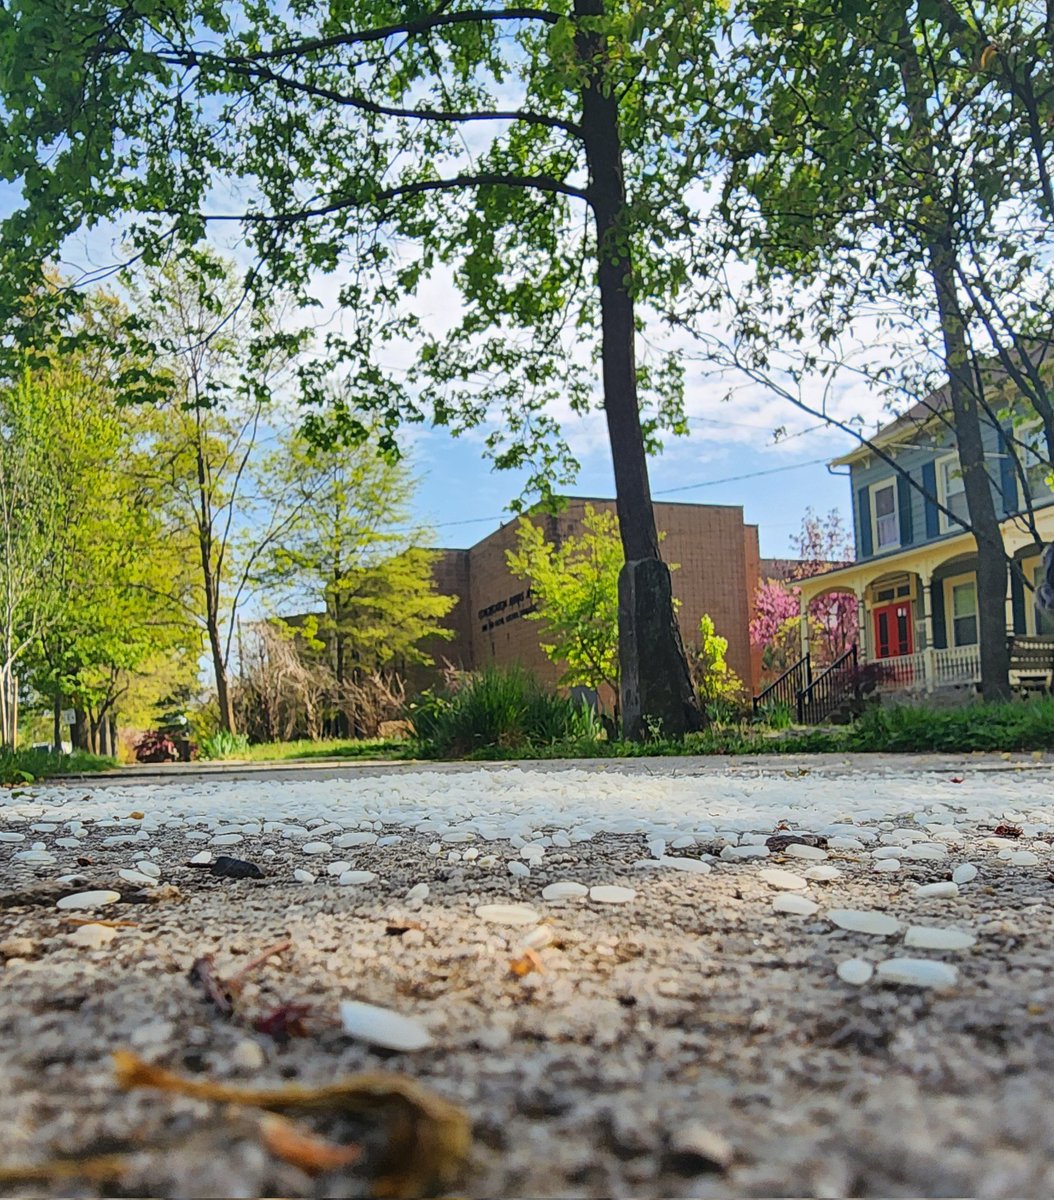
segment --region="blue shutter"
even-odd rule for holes
[[[871,523],[870,496],[868,487],[862,487],[857,491],[858,509],[858,535],[861,558],[868,558],[872,556],[873,550]]]
[[[945,616],[944,593],[943,580],[934,580],[931,585],[931,609],[934,639],[934,649],[945,649],[948,645]]]
[[[1024,585],[1018,570],[1012,565],[1010,571],[1013,624],[1013,633],[1019,635],[1027,634]]]
[[[1017,513],[1019,506],[1019,500],[1017,475],[1008,442],[1004,431],[1000,428],[998,436],[998,448],[1000,468],[1000,481],[1003,503],[1003,510],[1005,514]]]
[[[910,546],[913,540],[912,499],[913,488],[908,477],[902,473],[897,475],[897,498],[900,540],[901,546]]]
[[[938,537],[940,533],[939,512],[937,505],[937,485],[935,465],[932,461],[923,465],[922,472],[922,485],[925,492],[925,523],[927,540]]]

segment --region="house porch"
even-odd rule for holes
[[[848,592],[855,597],[857,616],[857,662],[881,665],[878,684],[880,691],[930,694],[942,689],[975,689],[980,682],[980,655],[976,585],[976,545],[969,533],[899,552],[866,560],[800,582],[802,658],[810,654],[810,630],[806,615],[811,602],[833,592]],[[1004,523],[1004,543],[1012,562],[1005,599],[1007,635],[1020,645],[1027,640],[1054,636],[1054,623],[1037,618],[1032,601],[1032,587],[1039,570],[1042,545],[1013,522]],[[1051,529],[1038,531],[1045,540],[1054,538],[1054,517],[1051,513]],[[1024,672],[1012,672],[1011,684],[1025,684]],[[1035,683],[1034,671],[1027,682]]]

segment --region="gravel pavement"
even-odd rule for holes
[[[266,1148],[254,1110],[192,1097],[116,1087],[111,1054],[122,1047],[188,1078],[254,1086],[328,1084],[361,1070],[399,1071],[464,1108],[473,1126],[472,1152],[454,1194],[468,1197],[739,1196],[1045,1196],[1054,1192],[1053,892],[1054,766],[1031,758],[647,761],[512,768],[395,768],[144,775],[10,791],[0,799],[0,1171],[72,1156],[129,1153],[118,1178],[0,1182],[1,1195],[369,1196],[382,1149],[371,1121],[311,1122],[316,1134],[364,1145],[361,1162],[313,1175]],[[420,1023],[429,1045],[400,1053],[352,1036],[341,1025],[341,1001],[377,1004]],[[288,940],[290,947],[248,971],[228,1016],[188,976],[195,959],[212,954],[216,976],[227,980],[267,948]],[[309,1005],[301,1035],[278,1041],[253,1023],[289,1003]],[[211,873],[221,855],[257,864],[259,879]],[[119,899],[60,908],[59,900],[101,888]],[[554,883],[578,883],[588,894],[547,899]]]

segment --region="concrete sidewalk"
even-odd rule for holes
[[[231,781],[290,778],[302,781],[370,777],[380,774],[479,772],[593,770],[635,775],[769,774],[815,772],[826,775],[899,772],[949,773],[1042,769],[1054,766],[1054,753],[977,753],[963,754],[891,754],[887,753],[714,756],[654,756],[635,758],[562,759],[485,762],[411,760],[407,761],[327,759],[253,763],[236,761],[126,765],[115,770],[51,779],[46,783],[84,787],[169,782],[181,784],[217,780]]]

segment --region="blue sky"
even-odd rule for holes
[[[812,430],[775,447],[764,426],[731,412],[727,417],[694,418],[689,437],[680,439],[650,463],[654,499],[743,506],[745,521],[758,525],[762,556],[779,558],[791,550],[789,538],[799,531],[806,508],[822,513],[839,508],[848,526],[851,520],[851,501],[847,477],[829,473],[825,462],[852,447],[851,439],[836,431]],[[519,489],[516,475],[492,470],[474,440],[453,438],[437,429],[415,438],[415,463],[421,480],[415,515],[434,529],[437,545],[466,548],[511,517],[506,508]],[[613,497],[613,479],[606,447],[596,446],[579,455],[583,467],[573,494]],[[786,403],[788,419],[795,417],[795,409]],[[738,436],[749,431],[749,441]]]

